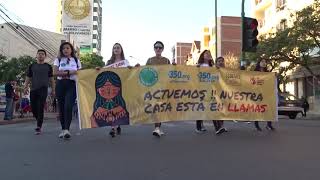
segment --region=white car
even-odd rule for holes
[[[278,111],[278,115],[283,115],[287,116],[291,119],[295,119],[299,113],[303,114],[304,109],[302,107],[302,101],[293,95],[286,93],[279,93],[278,97],[279,97]]]

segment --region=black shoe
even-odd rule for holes
[[[71,138],[71,134],[70,134],[69,130],[65,130],[65,133],[63,137],[65,139],[70,139]]]
[[[157,128],[153,131],[153,136],[158,137],[160,138],[161,136],[160,130],[161,129]]]
[[[35,130],[35,135],[40,135],[41,133],[41,128],[37,127]]]
[[[120,135],[121,135],[121,127],[119,127],[121,126],[117,127],[116,131],[117,129],[117,134]]]
[[[271,126],[266,126],[266,129],[269,130],[274,131],[276,129],[274,127],[270,125]]]
[[[217,132],[216,130],[216,135],[219,135],[225,132],[226,132],[225,128],[220,128]]]
[[[113,139],[115,136],[115,129],[111,129],[111,132],[110,130],[109,134]]]
[[[259,127],[256,127],[257,131],[261,131],[263,130]]]

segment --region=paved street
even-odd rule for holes
[[[152,125],[127,126],[122,129],[124,134],[113,139],[108,136],[106,128],[84,130],[80,131],[76,129],[76,123],[73,124],[73,136],[71,141],[65,141],[57,138],[59,131],[59,123],[53,119],[45,122],[44,134],[40,136],[33,135],[34,122],[0,126],[0,141],[1,145],[0,152],[0,180],[33,180],[37,179],[50,180],[58,180],[62,179],[71,180],[92,179],[141,180],[184,179],[182,180],[211,179],[278,180],[276,179],[318,180],[320,176],[319,169],[320,153],[320,121],[312,120],[281,120],[276,125],[277,131],[272,133],[264,129],[261,133],[254,131],[253,124],[227,122],[226,127],[231,131],[220,136],[214,136],[210,122],[206,123],[209,132],[199,135],[194,132],[194,122],[166,123],[163,127],[167,135],[159,139],[151,136]]]

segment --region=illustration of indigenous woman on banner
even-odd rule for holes
[[[95,83],[96,97],[93,107],[93,112],[91,116],[91,124],[92,128],[97,127],[107,126],[128,125],[129,123],[129,113],[126,108],[126,104],[122,96],[121,84],[121,80],[119,76],[115,73],[110,71],[106,71],[99,74],[96,79]]]

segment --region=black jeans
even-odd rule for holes
[[[155,123],[155,128],[160,128],[161,127],[161,123]]]
[[[57,81],[56,90],[56,94],[58,102],[59,108],[59,116],[62,130],[69,130],[72,119],[73,105],[74,107],[76,96],[76,88],[75,81],[67,79],[62,79],[64,80],[59,80]]]
[[[196,128],[197,130],[201,130],[202,129],[203,121],[201,120],[196,120]]]
[[[48,91],[48,87],[44,87],[37,89],[30,92],[30,102],[33,115],[36,118],[37,122],[37,127],[41,128],[43,123],[44,115],[44,108],[47,96]]]
[[[213,120],[213,123],[216,131],[218,131],[221,127],[221,123],[222,121],[217,120]]]

